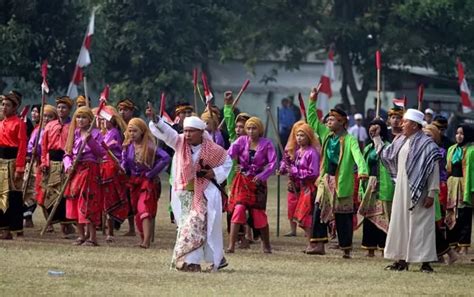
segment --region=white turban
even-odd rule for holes
[[[187,117],[184,119],[183,128],[193,128],[201,130],[204,130],[206,127],[206,123],[196,116],[189,116],[191,117]]]
[[[421,111],[414,109],[408,109],[405,113],[403,117],[405,119],[410,120],[417,123],[421,125],[423,125],[424,117],[423,111],[422,113]]]

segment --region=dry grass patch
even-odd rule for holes
[[[229,267],[218,273],[182,273],[169,269],[176,228],[169,223],[167,195],[160,201],[158,219],[156,226],[156,242],[150,250],[144,250],[134,247],[138,239],[120,236],[127,228],[126,223],[117,234],[115,244],[107,245],[103,236],[99,237],[100,247],[73,247],[70,240],[58,239],[58,234],[48,234],[40,238],[38,229],[44,222],[37,211],[36,219],[37,229],[27,230],[25,240],[0,241],[0,296],[29,296],[34,295],[67,296],[147,296],[151,295],[198,296],[210,295],[241,296],[272,296],[333,295],[376,295],[435,294],[471,295],[474,288],[474,265],[467,258],[451,267],[434,264],[435,274],[425,274],[418,272],[419,265],[414,265],[409,272],[391,272],[382,270],[389,262],[380,258],[368,259],[364,257],[364,252],[356,248],[353,259],[343,260],[339,250],[329,250],[325,257],[304,255],[301,251],[306,243],[300,230],[297,238],[275,237],[276,203],[275,182],[270,182],[269,213],[274,251],[270,256],[261,253],[259,245],[252,245],[251,250],[236,250],[236,254],[226,255],[230,263]],[[282,234],[288,231],[285,194],[282,185]],[[48,275],[48,270],[58,270],[66,272],[64,276],[56,277]],[[360,247],[360,231],[355,235],[355,246]]]

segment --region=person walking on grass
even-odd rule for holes
[[[179,134],[171,127],[164,123],[162,119],[154,116],[154,112],[147,110],[152,119],[149,124],[152,134],[174,150],[176,161],[174,165],[172,174],[174,178],[172,205],[178,228],[176,243],[173,251],[172,266],[180,271],[191,272],[200,272],[203,262],[211,263],[211,270],[216,271],[228,265],[223,253],[222,218],[222,189],[220,185],[227,177],[232,166],[232,161],[223,148],[212,141],[209,134],[205,131],[206,123],[196,116],[186,117],[183,122],[183,134]]]
[[[89,132],[89,127],[94,124],[94,116],[90,108],[85,106],[77,109],[73,116],[70,126],[65,148],[64,163],[66,174],[73,174],[66,188],[64,195],[66,199],[66,218],[77,221],[77,228],[79,236],[73,245],[98,246],[96,231],[96,226],[100,226],[103,207],[103,198],[102,189],[100,183],[100,161],[105,157],[106,151],[101,145],[103,137],[98,128],[94,128]],[[76,168],[72,171],[72,166],[75,160],[81,152],[79,150],[85,140],[86,144]]]
[[[374,136],[373,128],[369,134],[372,142],[367,145],[363,152],[363,156],[369,167],[369,179],[366,187],[359,185],[359,192],[362,196],[361,203],[357,212],[364,217],[363,224],[362,242],[361,247],[367,251],[366,257],[375,257],[375,250],[384,249],[389,225],[394,189],[394,184],[390,175],[378,156],[373,141]],[[384,121],[377,119],[370,122],[369,129],[374,126],[378,126],[380,130],[380,138],[384,143],[388,144],[388,130]]]
[[[100,122],[105,144],[109,150],[109,154],[103,159],[100,165],[101,177],[101,184],[104,196],[104,211],[107,216],[107,232],[106,243],[114,243],[114,222],[122,223],[127,218],[130,211],[126,188],[127,177],[121,167],[120,161],[122,157],[122,152],[123,134],[126,130],[127,126],[123,120],[118,114],[114,107],[105,105],[104,110],[112,117],[108,119],[101,117]],[[114,159],[109,155],[113,153]]]
[[[335,220],[339,246],[343,253],[343,258],[351,258],[353,231],[353,218],[354,208],[353,204],[354,184],[354,168],[357,164],[358,179],[368,179],[367,165],[362,156],[357,139],[347,133],[347,114],[339,109],[332,109],[328,116],[326,125],[320,122],[316,114],[317,89],[312,90],[308,110],[308,123],[317,134],[322,145],[321,156],[321,169],[313,218],[313,225],[310,246],[306,251],[307,254],[325,254],[324,244],[328,242],[328,223]]]
[[[24,122],[17,116],[17,110],[21,103],[22,96],[17,92],[13,91],[5,96],[1,95],[3,118],[0,122],[0,171],[1,175],[0,198],[0,229],[2,232],[0,239],[9,240],[13,239],[12,232],[16,232],[18,237],[23,236],[23,208],[22,185],[26,162],[27,141],[26,126]]]
[[[434,272],[429,263],[437,260],[435,237],[435,215],[434,198],[439,190],[439,161],[441,157],[438,147],[432,139],[423,133],[422,128],[424,113],[414,109],[408,109],[404,115],[402,127],[403,134],[399,136],[389,145],[384,144],[380,136],[380,128],[372,125],[370,133],[374,135],[373,139],[377,150],[384,165],[395,180],[395,186],[391,217],[384,252],[384,257],[396,261],[385,268],[389,270],[408,270],[409,263],[422,263],[420,271],[425,272]]]
[[[170,162],[170,158],[168,154],[156,144],[155,140],[145,122],[139,118],[132,118],[128,124],[123,145],[124,149],[122,153],[122,166],[125,171],[130,173],[130,177],[127,185],[130,192],[132,208],[135,215],[135,224],[139,233],[141,240],[139,247],[146,249],[150,247],[151,240],[153,229],[152,221],[155,217],[157,212],[157,206],[161,191],[161,183],[158,175]]]
[[[474,195],[474,129],[472,125],[462,124],[457,127],[456,134],[456,144],[450,147],[447,155],[448,187],[447,212],[446,211],[447,238],[453,248],[458,248],[461,254],[466,255],[471,244],[472,220],[472,206]]]
[[[320,158],[320,145],[316,138],[312,129],[309,125],[302,121],[295,124],[290,135],[285,151],[286,156],[281,162],[279,174],[287,174],[292,182],[293,188],[288,190],[288,217],[291,223],[298,224],[304,231],[307,239],[311,238],[312,219],[316,190],[315,184],[316,180],[319,176]],[[308,243],[308,250],[311,245]]]
[[[229,209],[232,214],[229,240],[228,253],[234,253],[238,234],[240,226],[247,223],[247,211],[252,218],[253,228],[259,229],[262,242],[262,248],[264,253],[272,253],[269,236],[269,227],[266,213],[267,195],[267,180],[274,171],[277,164],[277,158],[275,149],[270,139],[263,137],[264,131],[264,126],[260,119],[256,117],[250,117],[245,124],[246,135],[239,137],[231,146],[228,151],[229,156],[234,160],[238,160],[239,170],[236,174],[231,189]]]

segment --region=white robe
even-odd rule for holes
[[[204,191],[204,194],[207,199],[207,236],[205,244],[201,247],[185,256],[185,262],[189,264],[199,264],[203,261],[214,264],[214,268],[218,267],[221,261],[224,256],[223,247],[222,220],[222,205],[221,194],[218,188],[210,182]],[[153,135],[164,142],[170,147],[175,149],[177,140],[179,135],[173,128],[164,123],[161,119],[158,123],[149,122],[149,127]],[[224,164],[213,169],[216,181],[220,184],[225,181],[232,167],[232,162],[231,157],[227,156]],[[171,204],[175,218],[179,228],[180,224],[183,220],[182,215],[182,202],[178,191],[173,188]],[[200,153],[201,145],[191,147],[192,153],[192,159],[195,164],[197,161]],[[176,172],[177,168],[173,165],[173,177],[177,176]]]
[[[427,181],[427,185],[423,192],[422,197],[413,210],[408,210],[411,206],[411,194],[410,192],[406,164],[410,150],[410,137],[401,148],[398,155],[397,176],[395,183],[395,188],[390,221],[384,253],[384,258],[395,260],[404,260],[410,263],[415,263],[432,262],[438,259],[436,251],[435,230],[435,209],[434,205],[426,209],[423,205],[425,197],[430,197],[434,198],[435,191],[439,191],[439,164],[436,162],[434,169]],[[380,139],[374,138],[376,146],[379,147],[383,144]]]

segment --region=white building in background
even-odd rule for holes
[[[259,117],[264,121],[266,120],[266,105],[270,106],[272,112],[276,120],[277,108],[284,97],[294,96],[296,105],[298,105],[297,95],[300,91],[306,103],[311,89],[317,85],[324,70],[324,61],[307,62],[300,65],[299,70],[285,70],[283,62],[273,61],[264,61],[258,62],[255,66],[254,73],[250,73],[240,61],[231,61],[224,63],[220,63],[212,60],[209,64],[209,68],[216,105],[223,106],[223,95],[225,91],[232,90],[235,97],[246,79],[250,79],[250,85],[239,102],[238,109]],[[335,80],[332,84],[333,96],[329,101],[330,108],[341,102],[340,90],[341,86],[341,69],[337,63],[335,66]],[[391,107],[391,100],[393,93],[387,94],[385,93],[382,99],[382,106],[386,109]],[[275,77],[275,81],[270,81],[266,84],[261,80],[272,72],[275,67],[278,72]],[[373,107],[373,99],[375,96],[375,92],[369,92],[366,103],[366,109]],[[273,134],[270,126],[269,134],[272,138]],[[353,104],[352,97],[350,99]]]

